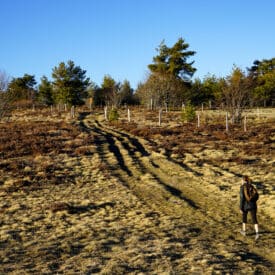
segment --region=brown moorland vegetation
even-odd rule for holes
[[[158,126],[157,113],[137,110],[133,111],[131,124],[122,118],[125,111],[121,111],[119,122],[109,123],[103,120],[103,112],[79,112],[76,118],[72,119],[65,113],[30,112],[15,112],[7,123],[0,123],[0,237],[0,273],[7,274],[220,274],[272,274],[274,270],[274,137],[274,119],[253,121],[245,132],[238,126],[230,126],[230,131],[226,132],[221,120],[211,124],[211,117],[204,118],[202,125],[180,123],[175,113],[163,114],[163,124]],[[239,234],[241,219],[238,209],[238,191],[243,173],[249,175],[260,191],[259,214],[261,238],[255,243],[252,224],[248,226],[249,233],[246,239]]]

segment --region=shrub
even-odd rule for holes
[[[182,121],[187,122],[191,122],[195,120],[196,116],[196,114],[194,106],[189,103],[188,103],[186,107],[182,110],[181,117]]]
[[[118,110],[115,108],[114,108],[109,112],[108,116],[108,120],[111,121],[117,121],[119,118]]]

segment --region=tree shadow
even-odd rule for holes
[[[139,152],[143,155],[141,156],[149,156],[150,154],[138,140],[137,138],[133,137],[126,133],[113,129],[111,130],[118,134],[124,137],[125,138],[127,138],[134,147],[136,152],[137,151]],[[96,122],[99,127],[100,125],[98,121],[97,120]]]
[[[240,261],[252,263],[256,268],[253,274],[265,274],[262,268],[266,268],[271,271],[273,267],[273,264],[269,261],[263,257],[255,253],[253,253],[246,251],[242,250],[240,251],[234,251],[232,252],[236,255],[235,256],[240,258]],[[211,265],[215,265],[215,271],[221,272],[222,274],[226,274],[229,270],[234,274],[239,272],[239,269],[238,262],[233,259],[228,258],[223,255],[217,254],[213,254],[213,259],[208,260],[208,264]]]
[[[115,145],[115,141],[111,134],[106,133],[95,127],[93,130],[98,134],[101,136],[103,136],[105,139],[109,149],[114,155],[117,160],[118,164],[122,170],[123,170],[129,175],[127,176],[132,176],[132,173],[126,165],[122,155],[118,147],[118,146]],[[100,155],[101,156],[105,155],[104,154],[102,149],[98,146],[97,148]],[[99,145],[103,143],[103,142],[98,139],[100,138],[95,138],[95,141],[97,145]]]
[[[86,205],[75,205],[68,203],[62,202],[58,202],[51,205],[50,208],[54,213],[61,211],[66,211],[70,214],[79,214],[83,213],[88,212],[91,210],[96,210],[107,207],[107,206],[112,207],[116,206],[114,202],[107,202],[99,204],[95,204],[91,203]]]
[[[113,202],[105,202],[107,203],[96,204],[80,205],[81,206],[73,205],[69,205],[67,210],[69,214],[78,214],[87,212],[91,210],[97,210],[102,208],[106,208],[107,206],[112,207],[114,207],[115,203]]]
[[[271,192],[268,188],[268,186],[264,185],[264,182],[258,181],[253,181],[253,182],[258,190],[260,190],[262,194],[270,194]]]

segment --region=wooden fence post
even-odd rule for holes
[[[244,130],[246,133],[247,129],[247,118],[245,114],[244,119]]]
[[[71,118],[74,118],[75,116],[75,108],[73,105],[71,108]]]
[[[200,125],[200,116],[198,112],[197,119],[197,126],[199,129]]]
[[[226,131],[228,132],[229,131],[228,120],[228,112],[226,112]]]
[[[89,105],[91,111],[92,109],[93,99],[91,97],[89,100]]]
[[[128,121],[130,124],[131,118],[130,113],[130,109],[128,107]]]
[[[159,112],[159,126],[161,126],[161,119],[162,113],[162,109],[160,109]]]
[[[107,113],[107,106],[105,106],[104,109],[104,117],[106,121],[108,120]]]

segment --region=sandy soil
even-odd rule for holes
[[[224,141],[217,147],[217,141],[201,145],[187,136],[185,142],[187,149],[183,153],[176,143],[171,151],[165,144],[169,137],[158,133],[147,139],[129,133],[122,125],[110,124],[104,121],[102,114],[83,113],[73,123],[73,128],[66,128],[66,122],[71,123],[69,118],[60,117],[50,118],[46,115],[16,118],[22,124],[35,120],[41,124],[44,120],[62,124],[62,129],[47,129],[48,136],[52,137],[47,142],[62,137],[54,146],[41,151],[33,145],[29,145],[33,151],[16,157],[9,151],[1,155],[0,168],[0,264],[0,274],[275,274],[275,247],[274,152],[274,143],[265,146],[271,150],[262,150],[261,160],[251,153],[244,161],[235,161],[242,157],[240,144]],[[257,185],[260,193],[259,207],[260,239],[255,242],[252,223],[248,225],[248,236],[244,237],[239,234],[241,219],[238,207],[238,194],[242,174],[248,174]],[[2,130],[0,137],[5,135],[6,131]],[[211,142],[211,137],[205,135]],[[46,136],[40,136],[45,140]]]

